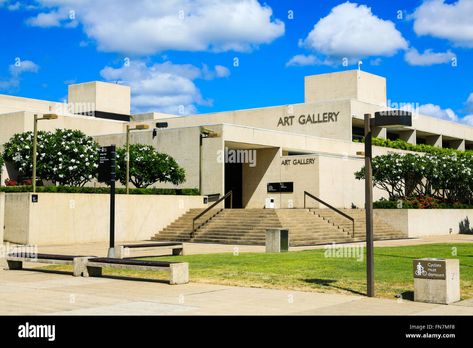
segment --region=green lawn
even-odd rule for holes
[[[365,276],[365,258],[361,263],[353,258],[326,258],[324,249],[303,251],[276,254],[254,253],[242,253],[235,255],[231,253],[196,255],[153,258],[161,260],[185,261],[190,263],[190,278],[192,282],[200,282],[231,285],[325,292],[358,293],[364,293],[366,289]],[[397,294],[403,294],[403,298],[408,299],[412,298],[413,285],[412,270],[412,260],[416,258],[429,257],[460,258],[460,265],[462,298],[473,298],[473,244],[435,244],[430,245],[394,247],[381,247],[375,248],[375,273],[376,295],[380,297],[394,298]],[[159,273],[121,270],[111,270],[104,270],[104,274],[122,276],[134,276],[142,278],[159,278],[163,276]],[[66,270],[65,266],[49,266],[47,269]]]

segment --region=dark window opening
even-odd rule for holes
[[[398,140],[400,137],[400,135],[396,133],[388,132],[387,133],[387,139],[392,140]]]
[[[353,126],[352,129],[352,140],[356,140],[354,139],[360,140],[364,138],[364,129],[363,127],[359,127]]]
[[[417,137],[416,140],[416,144],[426,144],[426,140],[425,138],[421,138]]]

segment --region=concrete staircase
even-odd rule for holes
[[[351,221],[329,209],[308,209],[314,214],[320,217],[330,223],[344,230],[352,236],[353,232],[353,225]],[[374,213],[373,220],[373,227],[375,240],[397,239],[402,238],[407,238],[407,235],[395,230],[378,216]],[[355,232],[354,239],[357,241],[364,241],[366,233],[366,213],[364,209],[340,209],[341,211],[355,219]]]
[[[290,245],[295,246],[350,242],[364,240],[365,226],[365,211],[358,209],[344,209],[343,211],[355,219],[355,238],[352,237],[352,224],[349,220],[328,209],[216,209],[207,213],[196,222],[197,231],[191,240],[192,219],[204,210],[198,209],[192,209],[158,233],[151,239],[156,240],[189,241],[203,243],[238,244],[243,245],[265,245],[265,230],[272,228],[288,228],[290,232]],[[388,239],[405,238],[406,236],[395,230],[375,216],[374,227],[375,239]]]

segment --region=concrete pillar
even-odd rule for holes
[[[87,277],[89,276],[87,265],[88,259],[91,257],[75,257],[73,260],[73,276],[78,277],[82,276]]]
[[[426,139],[426,144],[429,145],[439,147],[441,148],[443,139],[442,135],[433,135],[431,136],[427,136]]]
[[[189,266],[187,262],[180,262],[178,263],[174,263],[170,265],[170,284],[172,285],[187,284],[189,281]]]
[[[406,142],[411,144],[416,145],[416,130],[405,130],[407,131],[403,131],[399,132],[400,138],[402,140],[406,141]]]
[[[5,186],[5,179],[9,178],[8,177],[8,173],[6,167],[7,166],[2,166],[4,167],[0,168],[0,186]]]
[[[458,259],[433,259],[425,258],[423,259],[417,259],[413,261],[414,285],[414,301],[444,304],[448,304],[459,301],[461,297],[460,290],[460,271]]]
[[[459,139],[457,140],[449,140],[449,145],[450,143],[451,148],[459,150],[465,150],[465,140],[463,139]]]
[[[375,137],[385,139],[387,138],[387,132],[386,128],[379,127],[375,127],[372,131],[373,137]]]
[[[284,252],[289,250],[289,231],[286,229],[267,229],[266,232],[266,253],[275,253]]]

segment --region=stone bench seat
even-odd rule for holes
[[[185,284],[189,282],[189,270],[187,262],[174,262],[160,261],[140,260],[109,258],[83,258],[81,264],[81,269],[77,269],[84,277],[93,276],[97,277],[102,275],[102,268],[110,268],[134,270],[154,271],[157,270],[165,271],[169,273],[169,281],[171,285],[181,284]]]
[[[84,256],[68,255],[45,254],[37,253],[39,254],[17,253],[9,253],[4,260],[4,268],[11,270],[19,270],[23,269],[23,262],[37,263],[52,264],[57,264],[74,265],[74,276],[80,276],[80,274],[77,274],[75,265],[78,259],[84,258]]]
[[[172,256],[184,255],[184,250],[183,243],[175,242],[154,242],[156,243],[151,243],[131,244],[121,245],[116,248],[116,258],[123,259],[127,257],[130,257],[130,253],[131,249],[142,249],[146,250],[165,249],[172,249]]]

